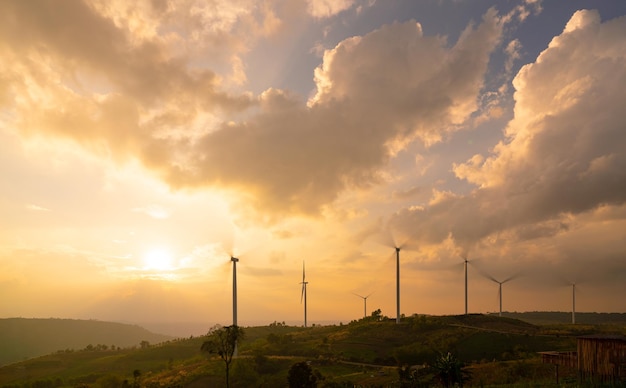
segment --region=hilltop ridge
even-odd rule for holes
[[[451,353],[471,371],[472,381],[478,384],[510,384],[518,382],[539,383],[544,386],[553,379],[553,366],[542,364],[538,352],[547,350],[568,351],[576,349],[576,336],[592,333],[626,334],[626,326],[598,325],[536,325],[511,318],[477,314],[444,316],[416,315],[403,318],[401,323],[379,314],[337,325],[304,327],[275,322],[265,326],[244,327],[245,337],[240,343],[239,356],[234,365],[232,376],[236,386],[284,386],[289,368],[296,362],[306,361],[323,375],[328,383],[370,386],[387,386],[398,382],[400,368],[416,371],[415,377],[426,383],[433,381],[432,363],[447,352]],[[37,383],[54,384],[49,386],[75,386],[80,385],[105,386],[121,386],[124,380],[131,381],[139,371],[143,385],[159,387],[185,386],[190,387],[223,386],[224,367],[219,357],[202,354],[200,348],[206,336],[193,336],[135,348],[83,349],[79,351],[55,353],[0,367],[0,385],[25,388]],[[576,378],[574,370],[567,378]]]
[[[91,320],[66,319],[54,318],[1,318],[0,323],[0,342],[3,346],[0,350],[0,366],[10,363],[59,351],[84,349],[89,346],[112,347],[119,347],[123,348],[137,346],[143,341],[150,343],[157,343],[169,340],[170,336],[153,333],[140,326],[128,324]]]

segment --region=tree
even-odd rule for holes
[[[317,387],[317,381],[323,379],[321,375],[318,370],[313,371],[311,367],[307,364],[309,363],[303,361],[292,365],[288,373],[288,382],[290,388],[313,388]]]
[[[377,310],[372,311],[370,320],[371,319],[375,321],[381,321],[385,319],[386,317],[382,313],[381,309],[377,309]]]
[[[435,362],[433,366],[435,370],[435,374],[440,383],[445,387],[449,387],[458,386],[462,387],[464,382],[468,376],[468,372],[463,370],[464,364],[457,359],[449,351],[446,355],[442,354]]]
[[[140,386],[141,371],[139,369],[135,369],[133,372],[133,382],[132,387],[135,388],[139,388]]]
[[[236,325],[228,326],[224,326],[216,325],[209,331],[207,340],[202,343],[201,351],[211,354],[217,354],[225,362],[226,383],[226,387],[230,387],[229,382],[229,375],[231,362],[235,353],[238,341],[244,339],[244,332],[242,328]]]

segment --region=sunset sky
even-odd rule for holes
[[[498,285],[489,279],[515,278],[503,286],[504,311],[572,310],[572,283],[576,283],[577,311],[626,312],[626,2],[618,0],[577,1],[387,0],[98,0],[42,1],[0,0],[0,317],[60,317],[146,323],[230,324],[232,317],[232,254],[238,257],[239,324],[302,323],[301,285],[303,261],[306,265],[309,323],[346,322],[363,316],[363,301],[353,294],[369,295],[367,308],[395,318],[395,245],[401,244],[401,311],[404,315],[464,313],[463,256],[469,259],[469,312],[482,313],[498,311]]]

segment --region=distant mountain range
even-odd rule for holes
[[[136,325],[90,320],[58,319],[5,318],[0,320],[0,365],[6,364],[60,351],[82,350],[89,347],[96,348],[107,348],[116,347],[124,348],[136,346],[141,346],[142,342],[151,344],[163,342],[174,338],[166,335],[156,334]]]

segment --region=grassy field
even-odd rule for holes
[[[233,387],[279,387],[287,385],[287,371],[296,362],[305,361],[323,377],[319,387],[376,387],[431,386],[436,383],[433,370],[429,366],[442,354],[449,352],[466,365],[465,369],[469,374],[466,386],[554,386],[554,366],[541,364],[537,352],[549,350],[575,350],[575,336],[592,333],[626,334],[626,326],[608,325],[554,325],[538,326],[510,318],[482,315],[463,316],[417,316],[405,318],[400,326],[391,320],[370,317],[345,325],[304,328],[274,324],[269,326],[244,328],[246,337],[239,345],[239,356],[232,364],[231,377]],[[191,387],[224,386],[224,363],[218,358],[208,358],[199,351],[204,337],[168,341],[141,349],[88,350],[61,352],[5,366],[0,369],[0,387],[114,387],[131,386],[135,383],[142,387]],[[561,370],[561,383],[576,385],[574,371]],[[412,366],[412,379],[401,382],[398,371],[401,366]]]

